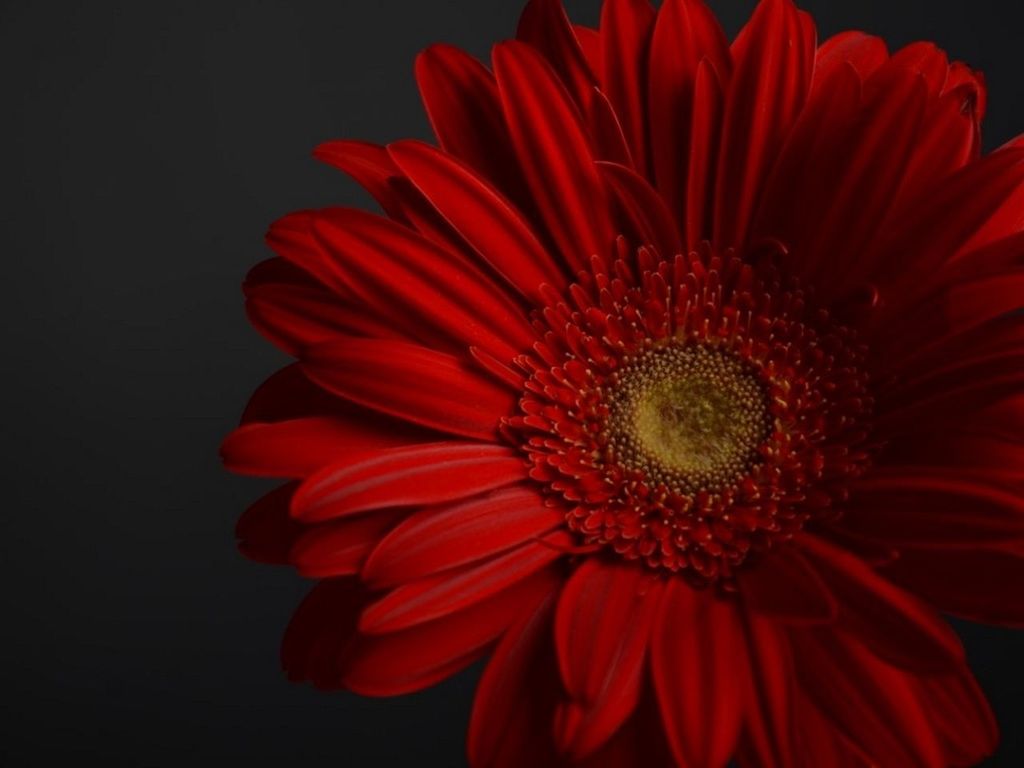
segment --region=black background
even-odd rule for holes
[[[417,696],[381,702],[287,684],[277,666],[279,634],[307,586],[291,573],[245,562],[234,550],[235,517],[265,486],[223,473],[216,452],[254,386],[285,361],[246,326],[238,284],[249,267],[266,256],[261,234],[273,219],[295,208],[369,201],[353,184],[308,156],[316,142],[342,136],[380,141],[428,135],[410,69],[416,52],[431,42],[448,41],[485,57],[492,42],[513,34],[520,1],[441,0],[293,2],[269,1],[241,3],[3,3],[0,7],[0,158],[3,367],[4,508],[0,520],[0,762],[11,766],[52,764],[56,759],[98,757],[114,765],[249,764],[360,766],[460,766],[475,670]],[[848,27],[881,33],[893,46],[928,38],[987,73],[991,92],[986,142],[992,147],[1024,129],[1024,79],[1020,70],[1022,4],[1006,1],[806,0],[823,36]],[[1024,766],[1024,633],[961,626],[971,660],[1003,724],[1004,743],[993,765]],[[731,33],[748,14],[753,0],[711,2]],[[576,21],[596,22],[599,0],[568,2]]]

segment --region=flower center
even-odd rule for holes
[[[631,254],[622,241],[621,258],[608,265],[597,259],[563,297],[549,291],[550,301],[534,319],[539,338],[532,351],[515,361],[525,377],[519,413],[505,421],[506,436],[527,454],[530,474],[565,509],[567,526],[587,545],[599,545],[624,558],[685,577],[694,584],[730,587],[737,569],[789,540],[809,522],[838,515],[850,481],[872,460],[868,440],[872,400],[863,355],[854,333],[811,304],[797,283],[784,281],[771,263],[751,265],[729,254],[716,255],[709,246],[688,255],[662,260],[644,247]]]
[[[664,348],[639,357],[616,376],[618,380],[610,399],[609,442],[615,460],[624,467],[643,471],[646,477],[678,494],[721,490],[735,484],[751,470],[759,457],[758,449],[772,431],[766,394],[754,371],[733,355],[699,344]]]

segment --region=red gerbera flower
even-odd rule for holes
[[[1024,316],[1014,314],[1024,282],[1024,142],[982,157],[979,138],[986,94],[980,76],[925,42],[890,54],[879,39],[850,31],[817,46],[813,21],[788,0],[764,0],[732,45],[700,0],[606,0],[599,29],[572,26],[556,0],[531,1],[514,40],[495,46],[492,70],[447,45],[425,51],[415,71],[440,146],[330,141],[315,154],[363,183],[387,216],[340,208],[295,213],[274,224],[267,239],[278,256],[254,268],[245,286],[252,321],[297,361],[260,387],[223,452],[233,470],[293,480],[249,509],[238,527],[245,553],[322,580],[297,612],[282,653],[290,677],[375,696],[423,689],[490,653],[474,706],[468,748],[472,766],[725,766],[972,765],[995,749],[996,725],[954,634],[936,611],[1002,624],[1024,624],[1024,453]]]

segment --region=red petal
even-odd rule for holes
[[[653,245],[662,256],[666,258],[682,252],[682,245],[674,217],[665,205],[664,200],[643,178],[628,168],[615,163],[599,162],[598,167],[625,213],[626,218],[639,243]]]
[[[366,454],[364,458],[328,467],[305,481],[293,499],[292,514],[303,521],[318,521],[381,508],[433,504],[464,498],[526,479],[526,469],[522,458],[511,450],[501,446],[460,442],[449,442],[386,449]]]
[[[791,637],[795,656],[799,660],[796,670],[803,689],[828,720],[854,744],[863,749],[876,765],[945,766],[941,747],[911,683],[912,678],[884,664],[841,634],[820,630],[795,633]]]
[[[418,56],[415,69],[418,86],[434,132],[442,148],[475,169],[505,194],[520,204],[528,199],[524,181],[511,152],[494,149],[511,147],[511,138],[506,125],[496,82],[486,67],[465,52],[448,45],[433,45]]]
[[[698,66],[694,87],[692,118],[689,133],[689,153],[687,159],[687,175],[685,191],[685,221],[686,243],[689,250],[696,250],[702,242],[710,238],[713,231],[712,215],[715,190],[715,179],[723,117],[724,99],[720,77],[707,59],[703,59]]]
[[[496,284],[469,263],[410,230],[381,217],[358,210],[337,208],[319,212],[314,223],[315,234],[332,253],[337,268],[354,294],[368,307],[390,307],[396,325],[400,322],[413,338],[432,339],[435,335],[452,340],[451,346],[478,345],[503,358],[511,358],[534,343],[533,332],[522,312]],[[437,333],[424,336],[424,329],[434,329]]]
[[[1024,501],[1019,496],[978,481],[968,474],[960,476],[948,470],[910,472],[896,468],[887,474],[877,470],[855,484],[854,494],[839,527],[857,534],[895,545],[956,548],[974,546],[997,545],[1007,541],[1024,539]]]
[[[391,153],[401,168],[438,211],[466,240],[477,252],[527,298],[539,303],[544,302],[539,286],[546,282],[561,290],[565,285],[565,277],[560,268],[540,243],[520,213],[497,191],[449,156],[419,142],[401,142],[390,146]]]
[[[949,671],[964,663],[964,651],[956,635],[934,610],[881,576],[856,557],[818,537],[801,535],[799,543],[839,603],[841,624],[882,658],[902,668],[925,672]]]
[[[555,697],[559,695],[557,673],[550,636],[555,601],[553,591],[549,598],[507,631],[492,656],[477,686],[469,728],[467,750],[470,765],[474,768],[558,768],[562,762],[556,755],[548,734]]]
[[[388,587],[422,578],[444,570],[465,565],[502,552],[541,536],[564,522],[564,512],[547,505],[542,495],[530,486],[516,486],[441,508],[427,508],[412,515],[382,540],[367,560],[361,574],[362,579],[376,588]]]
[[[363,412],[365,418],[365,410],[332,395],[308,380],[298,364],[292,364],[278,371],[261,384],[251,397],[241,420],[244,425],[253,422],[273,422],[311,416],[340,415],[344,419]]]
[[[360,631],[367,634],[385,634],[403,630],[453,613],[486,599],[529,577],[555,560],[564,556],[564,548],[570,545],[572,540],[567,533],[558,531],[541,540],[524,544],[500,556],[451,572],[444,572],[397,587],[365,609],[359,623]]]
[[[964,669],[958,675],[939,678],[918,678],[914,682],[929,719],[944,745],[949,765],[977,765],[994,753],[999,740],[998,726],[990,707],[978,685],[968,670]]]
[[[764,181],[804,103],[810,83],[810,69],[813,59],[806,54],[804,29],[797,11],[790,0],[764,0],[757,8],[749,23],[733,46],[735,66],[726,101],[721,154],[716,189],[715,222],[715,241],[720,246],[742,243],[759,198]]]
[[[298,570],[301,575],[308,578],[327,578],[357,574],[363,562],[376,544],[395,524],[405,513],[400,511],[392,513],[381,513],[356,517],[306,528],[304,533],[297,538],[290,550],[288,559]]]
[[[310,591],[293,616],[282,641],[281,650],[281,663],[291,682],[308,681],[320,689],[338,689],[343,687],[342,678],[348,650],[355,635],[355,623],[365,595],[352,578],[320,582]]]
[[[685,221],[684,215],[690,160],[690,135],[694,121],[699,119],[697,111],[706,105],[695,102],[695,83],[700,62],[705,59],[722,82],[727,82],[732,66],[726,38],[713,14],[698,0],[666,0],[659,11],[651,39],[648,98],[652,164],[656,184],[672,211]]]
[[[404,223],[406,222],[391,184],[393,178],[401,175],[384,147],[372,143],[352,140],[336,140],[321,144],[314,151],[314,156],[325,163],[339,169],[365,188],[391,218]]]
[[[393,340],[347,338],[321,344],[306,350],[302,360],[304,368],[311,379],[340,396],[382,412],[448,433],[486,440],[493,439],[500,419],[515,410],[515,396],[504,387],[476,371],[459,358],[412,344]]]
[[[1017,553],[994,550],[948,550],[934,551],[903,548],[898,559],[883,569],[882,573],[905,588],[927,600],[942,611],[973,621],[1024,628],[1024,592],[1020,589],[1024,581],[1024,547]]]
[[[790,768],[795,762],[795,746],[798,742],[795,731],[793,661],[787,638],[772,621],[751,615],[746,622],[746,634],[752,679],[749,691],[743,752],[757,759],[742,762],[762,768]]]
[[[753,611],[760,612],[788,621],[817,623],[835,620],[838,608],[836,602],[815,570],[794,547],[785,547],[768,553],[761,562],[737,571],[737,580],[744,601]]]
[[[677,762],[686,766],[724,766],[732,755],[739,729],[744,697],[741,681],[746,679],[741,631],[732,606],[703,591],[697,591],[678,578],[667,583],[666,593],[654,631],[651,650],[652,673],[665,730]]]
[[[559,0],[529,0],[520,17],[516,35],[517,39],[532,46],[542,53],[574,98],[581,111],[585,113],[595,84],[594,74],[590,69],[575,32]]]
[[[823,42],[817,51],[814,75],[814,86],[815,90],[826,85],[838,70],[851,66],[864,81],[889,59],[887,47],[881,38],[868,35],[858,31],[846,31],[838,34]]]
[[[612,244],[613,236],[609,226],[609,204],[593,161],[588,140],[577,111],[554,74],[537,53],[523,43],[507,42],[495,47],[493,56],[495,71],[515,150],[541,213],[567,264],[575,270],[586,268],[591,256],[607,254]]]
[[[309,275],[341,296],[348,297],[350,293],[343,276],[332,259],[327,254],[314,234],[312,229],[315,213],[311,211],[300,211],[288,215],[274,222],[265,237],[268,246],[279,256]]]
[[[561,672],[570,701],[561,710],[556,721],[556,740],[562,750],[577,760],[592,753],[610,739],[636,708],[640,696],[642,673],[652,623],[661,599],[663,582],[655,579],[642,567],[634,563],[605,563],[592,557],[576,570],[562,591],[556,616],[555,638]]]
[[[656,15],[648,0],[607,0],[602,7],[600,31],[603,52],[602,87],[618,116],[637,170],[642,176],[648,172],[646,97],[642,85],[646,82],[647,72],[646,60],[650,37]]]
[[[406,444],[423,434],[412,431],[391,432],[388,423],[375,420],[372,413],[361,417],[341,418],[334,416],[315,416],[284,421],[269,424],[251,423],[237,429],[227,436],[221,447],[221,454],[226,467],[231,471],[241,474],[276,477],[303,477],[344,458],[361,454],[369,450]]]
[[[485,651],[508,627],[533,611],[552,591],[558,579],[548,571],[541,571],[531,578],[451,616],[388,635],[364,637],[359,639],[348,660],[344,680],[345,686],[356,693],[372,696],[395,696],[426,688],[463,669],[481,656]]]
[[[289,516],[290,501],[296,487],[296,483],[289,483],[270,492],[249,507],[239,519],[235,530],[239,548],[243,555],[252,560],[263,563],[281,565],[289,563],[289,549],[304,528]]]

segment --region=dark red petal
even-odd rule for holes
[[[292,513],[297,519],[314,522],[382,508],[443,503],[516,483],[526,477],[524,461],[512,450],[501,446],[463,442],[449,442],[419,445],[369,452],[357,460],[347,460],[316,473],[304,482],[293,499]]]
[[[323,143],[314,150],[314,156],[325,163],[341,170],[366,189],[390,217],[403,223],[407,223],[391,183],[392,178],[402,175],[390,158],[385,147],[367,142],[351,140],[336,140]]]
[[[373,315],[339,302],[338,297],[319,285],[299,285],[280,283],[269,283],[247,288],[246,310],[252,325],[275,345],[290,355],[297,356],[303,348],[340,335],[392,338],[397,336],[396,332]]]
[[[340,689],[348,652],[355,634],[355,626],[365,595],[353,579],[339,579],[320,582],[310,591],[293,616],[282,641],[281,650],[281,663],[291,682],[306,681],[321,689]]]
[[[847,278],[852,264],[857,262],[889,213],[909,163],[925,113],[927,94],[925,82],[919,74],[894,66],[886,66],[879,70],[865,86],[865,103],[843,153],[843,162],[829,182],[835,191],[816,226],[817,238],[805,245],[812,254],[818,254],[817,269],[808,272],[817,285],[822,286],[838,282],[848,290]]]
[[[806,55],[804,29],[796,8],[790,0],[765,0],[759,4],[746,28],[732,47],[735,67],[726,98],[722,145],[716,188],[715,223],[715,241],[719,246],[736,245],[743,242],[766,178],[803,105],[810,85],[812,58]]]
[[[891,58],[892,63],[920,74],[924,79],[931,94],[936,95],[942,92],[948,76],[949,68],[948,58],[944,52],[931,42],[914,42],[895,52]]]
[[[279,565],[288,564],[290,547],[305,528],[290,517],[289,510],[290,501],[296,487],[296,483],[288,483],[266,494],[248,508],[239,519],[235,529],[239,549],[244,556],[257,562]]]
[[[663,582],[653,578],[640,564],[623,562],[609,563],[591,557],[578,568],[563,589],[556,614],[555,638],[562,678],[570,701],[561,708],[556,721],[556,740],[561,750],[577,760],[592,753],[609,740],[635,710],[640,697],[643,667],[652,623],[661,600]]]
[[[813,566],[793,547],[784,547],[765,556],[762,562],[748,565],[737,571],[737,580],[744,602],[754,611],[788,621],[816,623],[835,620],[838,608],[835,600]]]
[[[647,62],[649,41],[656,14],[648,0],[607,0],[602,7],[600,31],[603,53],[601,79],[603,89],[618,116],[636,168],[641,175],[646,175],[649,167],[647,143],[646,94],[643,87],[647,78]]]
[[[692,251],[712,236],[716,173],[724,106],[723,86],[719,75],[708,59],[702,59],[698,66],[694,86],[692,118],[689,130],[689,146],[685,192],[685,227],[687,248]]]
[[[265,237],[268,246],[280,257],[314,278],[340,296],[349,297],[350,292],[342,274],[313,233],[313,221],[316,214],[312,211],[299,211],[288,215],[274,222]]]
[[[396,162],[429,201],[481,256],[509,281],[523,296],[537,303],[544,301],[539,289],[541,284],[548,283],[559,289],[565,286],[565,276],[561,268],[538,240],[523,217],[506,198],[466,167],[447,155],[420,142],[400,142],[390,146],[390,151]]]
[[[542,53],[575,100],[581,112],[585,114],[596,82],[575,32],[559,0],[529,0],[521,15],[516,34],[516,39],[529,44]]]
[[[726,38],[714,16],[700,0],[666,0],[659,11],[650,45],[648,105],[651,140],[650,148],[655,182],[673,212],[683,220],[688,183],[692,125],[700,117],[696,112],[706,106],[695,101],[695,83],[700,63],[706,60],[721,82],[727,82],[732,67]]]
[[[371,412],[360,417],[314,416],[271,423],[251,423],[237,429],[227,436],[221,447],[221,454],[226,467],[233,472],[250,475],[276,477],[303,477],[325,466],[370,450],[407,444],[423,434],[412,431],[392,431],[389,423],[376,420]]]
[[[555,560],[564,556],[564,549],[573,542],[567,533],[558,531],[536,541],[528,542],[502,555],[450,572],[443,572],[397,587],[367,607],[360,618],[359,630],[367,634],[385,634],[400,631],[456,612],[490,597],[529,577]]]
[[[500,553],[543,535],[564,522],[564,512],[547,505],[542,495],[531,486],[523,485],[497,491],[465,501],[442,507],[430,507],[413,514],[387,535],[373,551],[362,569],[361,578],[375,588],[389,587],[422,578],[444,570],[465,565]]]
[[[631,232],[638,238],[637,243],[653,245],[663,257],[669,257],[682,252],[682,242],[672,214],[665,205],[664,200],[642,177],[630,169],[616,163],[598,162],[598,166],[623,210]]]
[[[964,663],[964,651],[956,635],[933,609],[881,576],[855,556],[816,536],[801,536],[798,542],[840,605],[839,623],[869,647],[878,656],[902,668],[925,672],[941,672],[956,668]]]
[[[853,743],[865,751],[876,765],[924,766],[942,768],[945,764],[941,746],[911,682],[914,678],[884,664],[859,645],[838,633],[822,630],[792,632],[791,640],[795,656],[800,661],[795,666],[803,690],[833,725]]]
[[[788,768],[795,764],[795,747],[798,741],[796,729],[799,727],[795,719],[795,690],[792,654],[785,633],[770,620],[762,617],[748,616],[745,625],[747,650],[751,675],[746,713],[742,752],[751,758],[743,763],[762,768]]]
[[[552,591],[559,579],[550,571],[541,571],[530,578],[452,615],[399,632],[378,636],[360,637],[348,658],[343,683],[348,689],[367,696],[395,696],[426,688],[463,669],[481,656],[486,650],[508,627],[535,610]]]
[[[919,700],[923,703],[927,714],[942,742],[950,765],[976,765],[994,753],[999,739],[999,732],[995,717],[983,693],[969,671],[965,668],[958,675],[936,678],[919,678],[914,681]]]
[[[558,676],[551,640],[551,628],[556,596],[553,590],[548,597],[507,631],[495,650],[477,686],[468,733],[467,750],[470,766],[476,768],[557,768],[562,764],[548,735],[555,697],[559,695]]]
[[[725,766],[732,755],[737,739],[745,696],[742,683],[746,676],[742,635],[733,606],[714,597],[710,592],[695,590],[679,578],[668,582],[654,631],[651,650],[651,669],[665,730],[676,760],[684,766]]]
[[[253,422],[272,422],[312,416],[338,415],[345,418],[366,410],[334,396],[312,383],[305,375],[298,364],[292,364],[276,372],[262,383],[251,396],[241,420],[244,425]]]
[[[387,414],[448,433],[484,440],[494,439],[499,420],[513,411],[516,397],[505,387],[478,372],[463,360],[454,356],[397,340],[342,338],[306,349],[302,359],[304,369],[312,380],[340,396]]]
[[[894,227],[857,263],[857,270],[848,276],[848,280],[869,279],[879,284],[886,295],[898,300],[904,285],[920,280],[921,276],[946,264],[971,241],[973,248],[1020,230],[1020,226],[1009,227],[999,220],[999,208],[1024,185],[1024,149],[1010,149],[993,153],[962,169],[904,211],[894,212],[891,218]],[[992,219],[997,225],[986,225]]]
[[[1024,628],[1024,590],[1020,589],[1024,581],[1024,544],[1015,552],[991,549],[945,550],[938,551],[904,548],[900,553],[900,557],[882,570],[883,574],[910,591],[922,597],[942,611],[973,621]]]
[[[354,209],[337,208],[320,211],[313,222],[315,234],[330,252],[336,269],[344,275],[345,283],[365,306],[388,306],[398,327],[407,328],[411,337],[427,340],[438,334],[451,340],[451,346],[477,345],[503,358],[510,358],[530,347],[534,334],[521,310],[496,283],[457,254],[446,251],[414,232],[384,218]],[[424,334],[423,329],[433,329],[437,334]]]
[[[846,31],[838,34],[824,41],[817,51],[814,75],[814,86],[815,90],[826,85],[838,70],[851,66],[864,81],[889,59],[887,46],[881,38],[865,34],[858,31]]]
[[[406,513],[399,511],[348,518],[304,529],[304,533],[296,539],[290,550],[288,558],[302,576],[309,578],[327,578],[350,575],[358,573],[366,557],[377,543]]]
[[[1017,495],[978,481],[968,473],[962,477],[948,470],[919,470],[913,473],[895,467],[891,472],[875,471],[856,483],[851,501],[839,527],[861,535],[894,545],[959,548],[992,545],[1024,539],[1024,501]]]
[[[520,204],[527,198],[525,184],[511,147],[511,138],[506,125],[496,82],[487,68],[467,53],[448,45],[434,45],[421,52],[416,61],[415,72],[422,99],[435,134],[444,150],[468,164],[509,197]]]
[[[503,105],[516,153],[547,227],[567,264],[574,270],[585,268],[592,255],[605,255],[611,248],[613,236],[609,226],[609,203],[596,169],[588,140],[578,113],[558,79],[540,56],[530,46],[512,41],[494,47],[493,61]]]

